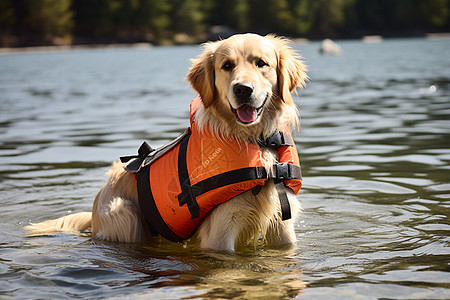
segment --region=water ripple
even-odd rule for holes
[[[317,56],[318,43],[297,46],[309,66],[310,83],[294,99],[302,115],[300,135],[294,138],[301,157],[304,186],[299,195],[303,208],[300,221],[294,226],[298,241],[294,248],[249,249],[237,254],[202,251],[190,243],[123,244],[103,242],[85,237],[59,233],[40,237],[25,237],[21,227],[31,221],[39,221],[73,212],[90,210],[110,163],[122,155],[134,154],[144,139],[155,148],[174,138],[188,126],[189,102],[196,95],[183,80],[191,59],[200,53],[199,47],[155,47],[149,50],[91,50],[48,54],[5,55],[0,57],[0,188],[2,198],[0,249],[0,295],[16,299],[55,298],[123,299],[150,298],[270,298],[291,299],[303,293],[306,298],[314,299],[403,298],[448,298],[449,286],[448,258],[450,253],[449,225],[450,191],[449,177],[450,165],[450,87],[448,55],[449,42],[431,42],[419,39],[404,39],[369,45],[354,41],[340,41],[344,54],[333,57]]]

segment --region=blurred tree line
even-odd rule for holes
[[[316,39],[328,37],[335,38],[357,38],[363,35],[378,34],[389,36],[421,35],[427,32],[450,31],[450,0],[0,0],[0,46],[15,46],[53,44],[75,44],[133,42],[152,42],[157,44],[170,41],[191,43],[207,39],[211,28],[229,28],[222,34],[222,38],[232,32],[255,32],[263,34],[270,32],[293,37],[301,37]]]

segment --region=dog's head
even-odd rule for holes
[[[278,126],[277,121],[282,118],[283,111],[290,110],[296,111],[291,94],[296,88],[304,86],[306,78],[305,68],[300,59],[288,45],[287,40],[269,35],[265,37],[254,34],[243,34],[233,36],[225,40],[205,44],[204,51],[198,58],[193,60],[193,65],[188,74],[188,80],[201,97],[206,111],[210,111],[215,117],[226,124],[226,129],[234,128],[246,133],[261,134],[265,129],[273,131]]]

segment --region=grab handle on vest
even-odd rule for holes
[[[128,162],[128,164],[124,167],[128,172],[135,173],[139,171],[143,162],[146,158],[151,152],[155,151],[147,142],[143,142],[143,143],[138,150],[138,155],[120,157],[121,162],[124,163]]]

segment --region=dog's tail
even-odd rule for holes
[[[91,228],[92,212],[81,212],[68,215],[55,219],[45,221],[38,223],[29,223],[31,224],[22,228],[29,231],[28,235],[33,236],[51,234],[58,232],[67,232],[77,234],[81,234],[87,230]]]

